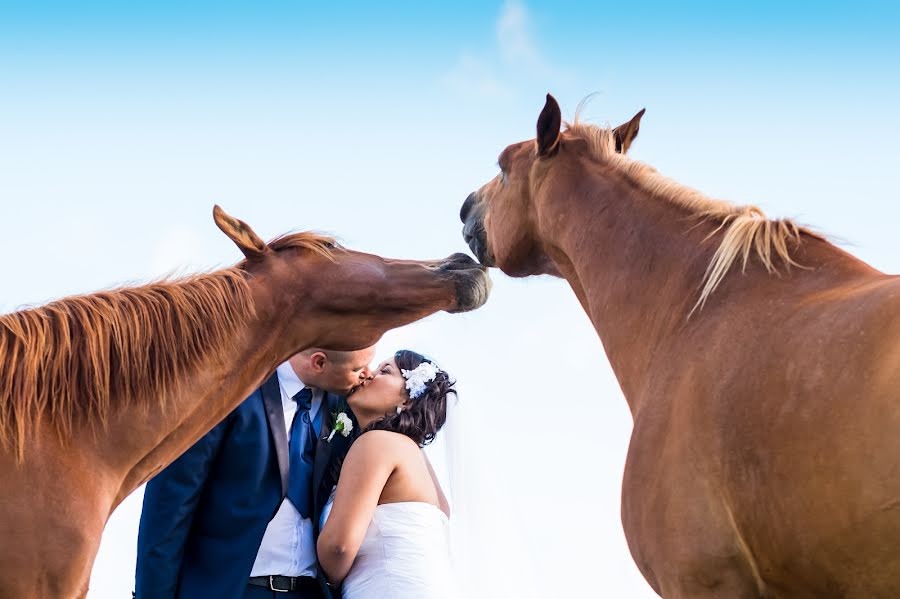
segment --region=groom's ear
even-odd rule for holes
[[[248,224],[229,215],[216,204],[213,210],[214,222],[238,247],[248,260],[258,260],[271,251],[265,243],[252,229]]]
[[[316,351],[310,355],[310,365],[314,372],[319,373],[323,372],[325,365],[327,361],[327,357],[325,353],[321,351]]]

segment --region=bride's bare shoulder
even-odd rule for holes
[[[353,444],[348,455],[348,460],[354,455],[358,456],[369,455],[379,456],[394,455],[398,457],[414,452],[420,451],[418,445],[406,435],[386,430],[372,430],[361,435]]]

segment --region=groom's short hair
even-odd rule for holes
[[[320,348],[310,348],[300,353],[307,357],[308,357],[315,353],[321,353],[325,355],[328,361],[338,366],[342,365],[348,361],[354,352],[346,351],[328,350]]]

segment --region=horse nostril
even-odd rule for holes
[[[460,218],[463,223],[465,223],[470,211],[474,205],[476,200],[476,193],[472,191],[466,199],[463,204],[460,211]]]

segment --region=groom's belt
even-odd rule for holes
[[[248,578],[248,584],[267,588],[273,591],[280,592],[286,592],[303,590],[318,589],[318,585],[316,579],[310,576],[292,577],[286,576],[274,575],[272,576],[257,576]]]

